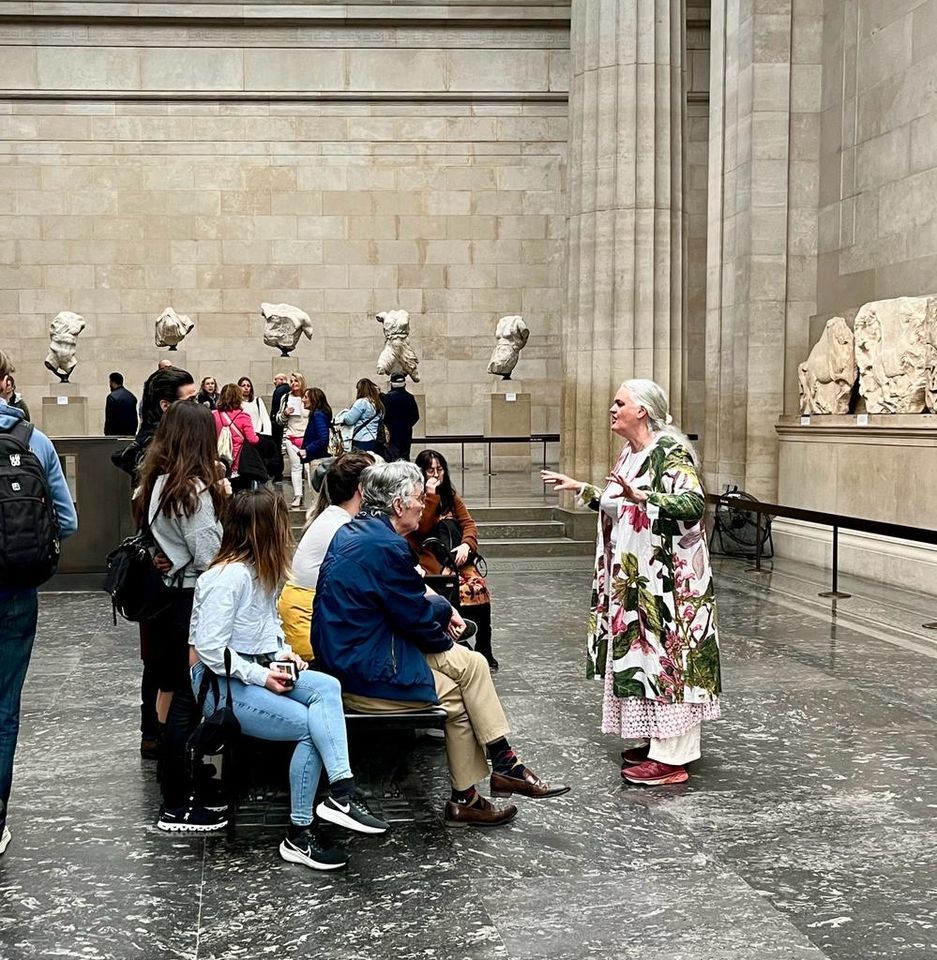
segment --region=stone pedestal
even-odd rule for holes
[[[48,396],[42,396],[42,430],[50,437],[71,437],[86,436],[89,432],[88,397],[79,395],[80,386],[68,382],[49,386]]]
[[[782,417],[776,427],[779,443],[778,502],[784,505],[937,530],[937,487],[932,480],[937,473],[937,415],[851,415],[811,415],[807,425],[798,417]],[[840,530],[839,569],[843,572],[906,589],[922,590],[937,595],[937,547]],[[778,518],[772,524],[776,555],[825,567],[831,564],[831,527]]]
[[[523,382],[514,380],[499,380],[492,384],[485,424],[485,435],[492,437],[529,437],[531,430],[531,394],[523,391]],[[489,469],[495,472],[529,470],[531,465],[529,442],[508,444],[502,443],[492,445]]]
[[[613,393],[624,379],[643,377],[654,379],[668,392],[676,420],[681,410],[683,322],[682,250],[683,246],[683,135],[684,83],[683,56],[684,3],[678,0],[637,3],[633,0],[573,0],[570,45],[569,146],[568,299],[563,335],[564,364],[561,469],[576,478],[601,479],[608,471],[620,442],[611,436],[607,411]]]

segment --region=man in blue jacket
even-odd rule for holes
[[[362,513],[336,532],[321,567],[313,606],[312,643],[318,665],[341,680],[347,707],[365,712],[397,711],[441,704],[447,712],[446,743],[453,792],[444,812],[447,825],[496,826],[510,821],[517,813],[516,806],[495,807],[476,791],[475,783],[489,774],[488,757],[492,760],[491,794],[515,794],[542,799],[568,792],[569,786],[551,786],[522,764],[507,741],[508,726],[484,656],[454,642],[465,632],[465,622],[444,598],[427,591],[405,536],[418,527],[424,503],[422,472],[411,463],[400,461],[368,468],[361,474]]]
[[[38,611],[37,591],[35,587],[24,589],[5,589],[0,582],[0,856],[4,853],[12,837],[7,824],[7,807],[11,791],[13,762],[18,736],[21,695],[35,637]],[[63,540],[77,531],[77,516],[56,451],[47,436],[34,428],[29,440],[29,448],[41,462],[57,516],[59,540]],[[0,434],[12,430],[23,418],[23,412],[0,399]],[[15,369],[10,358],[0,349],[0,385]],[[4,528],[0,523],[0,553],[7,549],[3,539]]]

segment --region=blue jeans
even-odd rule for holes
[[[256,738],[274,741],[297,741],[290,764],[291,820],[296,826],[312,823],[315,794],[323,766],[331,783],[351,776],[340,682],[334,678],[314,670],[301,671],[293,690],[281,695],[259,686],[245,683],[235,678],[231,680],[232,704],[243,733]],[[199,663],[191,668],[192,686],[197,697],[205,667]],[[206,716],[216,709],[213,695],[209,691],[204,710]],[[224,700],[227,680],[219,675],[219,697]]]
[[[37,593],[34,588],[7,594],[0,594],[0,831],[5,824],[8,803],[11,792],[13,764],[19,729],[21,695],[35,637],[38,611]]]

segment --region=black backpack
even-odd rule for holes
[[[50,579],[57,569],[60,553],[59,527],[54,504],[42,462],[29,446],[34,427],[29,423],[20,421],[9,430],[0,430],[0,589],[18,590],[36,587]]]
[[[141,623],[152,620],[169,607],[173,599],[172,588],[165,583],[162,575],[153,563],[151,548],[155,546],[148,521],[145,517],[142,530],[136,535],[126,539],[105,557],[108,566],[103,589],[111,596],[113,622],[117,623],[117,613],[129,621]],[[177,580],[181,580],[185,567],[176,574]],[[162,497],[157,506],[157,516],[162,507],[163,502]]]

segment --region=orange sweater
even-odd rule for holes
[[[478,529],[464,502],[458,494],[454,494],[454,508],[451,512],[441,513],[440,498],[434,493],[426,492],[425,505],[418,529],[406,538],[419,557],[419,562],[427,574],[435,576],[441,573],[441,566],[430,550],[423,548],[423,541],[432,535],[433,531],[440,520],[450,518],[457,520],[462,533],[462,543],[468,545],[472,551],[478,552]]]

